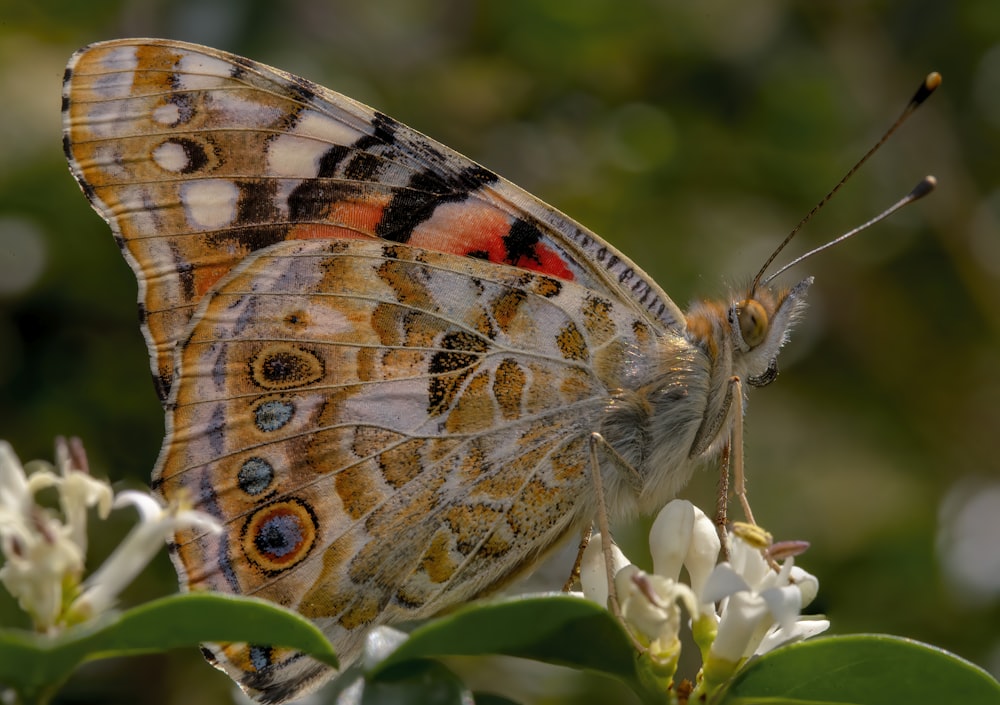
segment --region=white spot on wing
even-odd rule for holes
[[[280,108],[241,98],[232,93],[226,92],[216,92],[209,96],[212,111],[222,114],[231,124],[242,128],[263,127],[272,125],[285,117],[285,112]]]
[[[134,71],[138,64],[137,47],[125,45],[112,48],[104,53],[101,57],[102,68],[112,71]]]
[[[130,222],[131,232],[138,234],[132,239],[139,239],[139,237],[154,237],[158,230],[152,212],[145,210],[139,210],[130,213]],[[164,260],[168,262],[173,260]]]
[[[120,225],[121,231],[129,235],[130,239],[136,239],[156,236],[157,230],[153,207],[150,202],[150,196],[147,190],[140,186],[130,186],[117,189],[118,202],[110,204]]]
[[[171,247],[170,239],[166,238],[155,237],[147,240],[144,244],[146,252],[146,260],[152,262],[174,262],[177,254]],[[179,284],[179,278],[176,269],[171,269],[162,276],[157,272],[149,279],[155,279],[155,285],[161,288],[167,300],[177,300],[183,295]]]
[[[124,73],[112,73],[94,78],[91,87],[95,96],[103,100],[120,100],[130,97],[132,90],[134,79],[134,72],[126,72]]]
[[[94,138],[106,138],[119,136],[123,130],[123,126],[128,124],[129,120],[128,110],[128,100],[114,100],[108,99],[107,101],[93,104],[86,116],[86,127]]]
[[[205,230],[215,229],[231,224],[236,217],[239,189],[233,182],[222,179],[190,181],[181,185],[180,194],[188,220],[192,226]]]
[[[341,122],[315,112],[306,110],[300,113],[291,134],[306,137],[312,137],[333,144],[348,145],[352,144],[362,136],[361,132]]]
[[[177,173],[182,171],[189,165],[190,161],[183,147],[175,142],[168,141],[161,144],[155,148],[152,154],[153,160],[164,170]]]
[[[300,178],[314,177],[318,174],[320,157],[333,145],[349,146],[362,137],[362,133],[341,122],[309,110],[300,113],[294,127],[290,133],[282,135],[272,141],[268,148],[267,157],[269,170],[276,175]]]
[[[134,78],[134,72],[138,65],[138,60],[135,47],[124,46],[113,49],[103,54],[100,59],[101,71],[111,72],[101,76],[93,77],[92,89],[97,96],[104,99],[111,99],[127,97],[130,93]]]
[[[293,191],[302,183],[302,179],[286,179],[277,180],[277,190],[274,201],[274,204],[278,209],[280,217],[288,217],[290,212],[289,209],[289,199]]]
[[[89,164],[82,165],[89,169],[98,169],[105,174],[120,179],[125,179],[130,176],[129,172],[124,167],[122,163],[123,158],[121,152],[121,147],[119,143],[113,142],[100,144],[95,148],[92,159]]]
[[[156,108],[153,112],[153,118],[155,122],[164,125],[174,125],[180,120],[180,108],[175,104],[171,103],[167,103]]]
[[[216,87],[223,83],[219,79],[227,80],[231,77],[232,64],[221,59],[197,54],[184,54],[178,63],[177,77],[179,90],[201,90]]]
[[[323,153],[330,148],[330,144],[286,134],[278,137],[270,142],[267,151],[267,163],[268,171],[276,176],[284,177],[305,178],[315,177],[318,173],[319,165],[319,160]]]

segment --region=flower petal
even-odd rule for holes
[[[806,571],[796,566],[791,571],[790,578],[793,583],[798,586],[802,596],[802,606],[804,607],[810,604],[815,598],[818,593],[819,586],[818,579],[814,576]]]
[[[585,598],[607,608],[609,594],[607,573],[603,549],[603,538],[600,533],[594,533],[591,538],[581,558],[580,573],[580,581]],[[612,561],[612,576],[616,575],[630,563],[618,546],[612,543],[611,547]]]
[[[112,606],[120,593],[142,570],[176,530],[183,528],[197,528],[213,532],[222,531],[219,522],[206,513],[182,508],[174,503],[164,506],[154,497],[138,491],[122,491],[115,499],[115,506],[119,507],[131,504],[137,508],[140,514],[140,521],[98,569],[88,577],[84,584],[84,591],[71,607],[71,611],[74,615],[85,618],[103,612]]]
[[[730,562],[734,569],[738,573],[746,580],[748,584],[756,588],[760,587],[763,581],[768,580],[774,572],[766,561],[758,548],[752,546],[735,535],[730,542],[731,546]]]
[[[760,597],[767,606],[769,612],[782,629],[791,629],[799,615],[802,604],[802,596],[798,586],[789,585],[778,588],[769,588],[760,593]]]
[[[727,662],[738,663],[748,651],[753,652],[749,647],[756,634],[765,623],[770,624],[770,615],[764,602],[748,591],[740,591],[731,595],[719,623],[717,635],[710,649],[712,656]]]
[[[769,631],[755,651],[755,655],[761,655],[789,643],[813,637],[827,630],[831,623],[825,619],[804,618],[799,620],[788,630],[776,627]]]
[[[681,569],[689,551],[695,519],[695,507],[691,502],[683,500],[672,500],[661,510],[654,521],[649,534],[649,545],[655,574],[675,580],[679,577]]]
[[[699,508],[694,506],[694,522],[689,550],[684,562],[686,568],[689,575],[691,588],[696,595],[701,593],[716,565],[721,547],[721,542],[714,522]]]
[[[25,499],[30,497],[28,490],[27,477],[18,457],[9,443],[5,441],[0,441],[0,507],[11,511],[20,512],[24,510]]]
[[[741,575],[735,571],[729,563],[724,562],[717,565],[708,578],[699,596],[702,603],[713,603],[742,591],[750,591],[751,587]]]
[[[381,625],[373,628],[368,632],[365,638],[363,652],[361,660],[365,671],[373,669],[383,661],[405,641],[409,635],[401,630],[385,625]]]
[[[115,498],[113,504],[113,508],[118,509],[131,505],[140,513],[140,522],[148,522],[157,520],[164,513],[164,505],[148,493],[135,490],[125,490],[118,493]]]

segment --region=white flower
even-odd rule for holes
[[[112,510],[113,490],[108,483],[95,479],[90,475],[86,466],[86,458],[80,440],[74,437],[67,443],[63,438],[58,438],[56,444],[56,464],[60,471],[60,478],[58,482],[60,506],[67,524],[70,528],[72,538],[85,556],[87,548],[87,529],[86,525],[87,509],[96,506],[100,519],[106,519]],[[75,468],[74,462],[81,466]]]
[[[698,609],[695,596],[689,587],[670,578],[648,574],[631,564],[618,547],[612,544],[612,575],[622,618],[636,638],[658,662],[673,664],[669,670],[672,675],[680,649],[679,631],[681,624],[681,603],[693,615]],[[594,533],[581,560],[580,581],[586,598],[607,607],[609,590],[605,559],[603,552],[603,536]]]
[[[661,510],[650,529],[649,542],[654,574],[678,580],[682,566],[687,569],[691,588],[696,594],[700,594],[717,562],[721,544],[713,523],[700,508],[685,500],[673,500]]]
[[[728,678],[746,658],[792,639],[803,638],[824,630],[829,624],[823,621],[799,621],[800,610],[814,598],[818,590],[818,582],[814,576],[794,566],[794,558],[788,558],[777,572],[770,567],[758,548],[748,545],[737,536],[732,542],[732,562],[719,564],[712,573],[700,596],[704,602],[723,601],[717,633],[705,662],[705,680],[716,683]]]
[[[63,607],[64,587],[73,585],[83,571],[83,556],[72,539],[68,528],[40,509],[27,522],[15,522],[6,517],[1,521],[2,545],[5,562],[0,571],[0,581],[28,614],[40,631],[50,631],[57,623]]]
[[[649,543],[655,574],[678,580],[683,566],[687,571],[691,589],[696,596],[700,594],[717,562],[721,544],[715,525],[700,508],[685,500],[675,500],[670,502],[660,511],[650,530]],[[701,601],[691,613],[691,630],[695,641],[704,655],[715,636],[717,624],[717,619],[712,602]]]
[[[35,492],[60,483],[60,478],[47,469],[37,470],[28,476],[9,443],[0,440],[0,549],[6,561],[0,571],[0,581],[31,617],[39,631],[50,631],[55,627],[62,611],[65,589],[74,587],[83,569],[84,555],[73,538],[73,530],[63,524],[53,512],[35,504]]]
[[[28,517],[35,505],[34,497],[37,492],[58,482],[56,476],[48,470],[40,469],[28,476],[8,442],[0,440],[0,510],[5,516],[16,515]]]
[[[648,574],[631,564],[618,572],[615,578],[615,586],[619,597],[623,618],[647,641],[650,653],[660,659],[678,657],[680,647],[679,632],[682,621],[681,604],[690,615],[697,615],[698,609],[696,596],[689,586],[670,578],[654,574]]]
[[[115,509],[132,504],[140,513],[140,521],[113,552],[99,569],[89,576],[83,584],[83,592],[70,608],[73,617],[85,619],[109,609],[114,603],[121,592],[149,562],[176,530],[184,528],[196,528],[215,533],[221,531],[221,524],[209,514],[188,508],[177,502],[165,506],[149,494],[128,490],[118,494],[114,501]]]
[[[603,548],[603,536],[599,533],[595,533],[591,537],[581,559],[580,570],[580,580],[584,596],[588,599],[599,604],[603,607],[608,607],[609,587]],[[631,563],[616,544],[612,543],[610,548],[612,557],[612,568],[611,573],[612,579],[621,570]]]
[[[682,621],[681,605],[697,621],[706,610],[707,618],[714,629],[714,617],[711,605],[699,606],[694,589],[678,580],[683,566],[687,571],[693,587],[705,583],[717,559],[720,543],[713,525],[702,511],[687,501],[674,500],[661,510],[650,531],[650,546],[655,572],[650,575],[631,564],[617,546],[611,546],[614,583],[623,618],[656,659],[675,661],[679,653],[679,632]],[[607,604],[608,592],[602,536],[595,534],[584,553],[581,563],[581,582],[585,596],[603,605]]]
[[[683,609],[690,617],[690,629],[703,658],[702,677],[694,692],[700,697],[717,689],[752,655],[761,654],[784,643],[816,635],[830,626],[826,620],[799,617],[802,607],[812,601],[818,592],[818,579],[794,565],[794,558],[808,545],[803,542],[773,543],[769,534],[757,525],[739,525],[731,536],[732,553],[729,561],[717,564],[721,542],[713,522],[690,502],[675,499],[663,508],[652,525],[649,538],[654,574],[647,574],[631,563],[616,546],[611,546],[612,573],[622,619],[655,668],[656,677],[668,685],[675,672],[681,644],[679,637]],[[582,556],[580,577],[585,597],[606,605],[608,598],[608,581],[602,537],[596,533]],[[690,586],[679,581],[682,569],[686,570]],[[776,570],[775,557],[786,559]],[[765,548],[771,559],[764,559]]]
[[[386,625],[380,625],[372,628],[366,635],[364,643],[363,654],[360,661],[364,670],[369,671],[375,668],[392,654],[409,636],[406,632]]]
[[[821,618],[800,617],[789,630],[777,625],[770,629],[753,655],[761,655],[789,643],[813,637],[827,630],[830,625],[829,620]]]
[[[78,440],[66,441],[60,438],[56,442],[56,472],[51,464],[41,461],[27,464],[34,470],[27,474],[8,443],[0,440],[0,546],[4,559],[0,572],[0,581],[33,619],[36,629],[47,632],[95,616],[111,607],[123,588],[134,579],[175,530],[186,527],[197,527],[207,531],[221,531],[218,522],[208,514],[187,509],[177,502],[165,507],[148,494],[127,490],[115,496],[109,484],[92,478],[87,471],[86,457]],[[96,506],[99,518],[106,519],[112,509],[133,504],[139,511],[141,520],[101,567],[81,585],[87,545],[87,510]],[[36,502],[37,492],[50,487],[57,489],[61,514]]]

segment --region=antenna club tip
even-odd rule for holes
[[[941,74],[935,71],[928,74],[914,95],[910,104],[912,108],[917,106],[924,102],[941,84],[943,80]]]
[[[928,175],[921,180],[909,194],[909,200],[916,200],[925,196],[935,189],[938,180],[932,175]]]

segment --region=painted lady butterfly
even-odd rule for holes
[[[222,51],[166,40],[119,40],[88,46],[69,61],[64,88],[65,149],[75,178],[112,230],[138,280],[140,316],[168,426],[153,484],[168,499],[186,491],[226,525],[222,535],[177,534],[172,554],[187,588],[257,595],[294,608],[324,628],[346,664],[356,657],[368,626],[426,617],[507,583],[564,538],[590,525],[596,506],[588,452],[592,432],[603,434],[602,473],[609,513],[616,518],[657,510],[685,484],[695,467],[723,449],[742,404],[732,378],[766,384],[811,280],[783,290],[761,284],[725,300],[696,303],[686,315],[634,264],[594,234],[497,175],[380,113],[301,78]],[[266,702],[278,702],[310,690],[331,673],[306,657],[262,646],[213,646],[215,659],[248,690]]]

